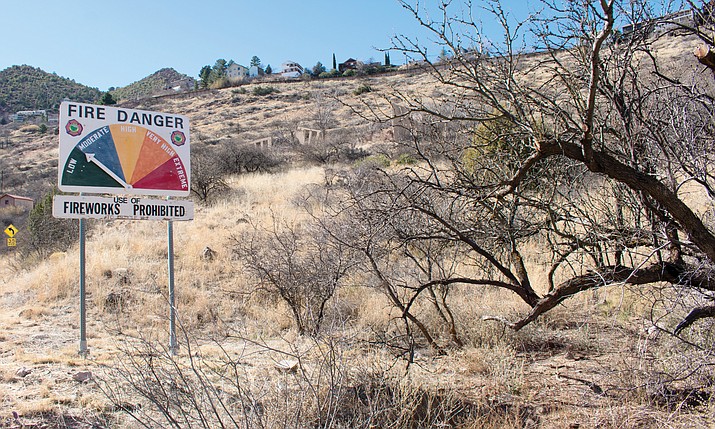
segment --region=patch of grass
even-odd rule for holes
[[[51,314],[51,313],[47,308],[43,307],[35,306],[31,306],[33,307],[28,307],[20,311],[19,316],[22,318],[29,320],[38,320],[42,318]]]
[[[370,166],[380,168],[388,168],[391,164],[391,160],[387,155],[381,154],[375,154],[377,155],[372,155],[364,158],[356,162],[356,167]]]
[[[353,95],[358,96],[362,94],[372,92],[373,90],[371,86],[366,84],[361,84],[357,89],[353,91]]]
[[[28,125],[22,126],[19,130],[20,132],[28,134],[33,134],[40,133],[41,129],[39,125],[30,124],[32,125]]]
[[[414,165],[417,163],[417,159],[412,155],[411,154],[403,153],[404,154],[400,154],[395,162],[398,165]]]
[[[272,86],[259,86],[261,85],[254,87],[252,90],[252,94],[256,96],[264,96],[269,95],[275,93],[279,93],[280,91],[276,88]]]

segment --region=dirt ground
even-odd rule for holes
[[[519,337],[515,348],[508,350],[490,347],[466,347],[441,356],[424,349],[418,350],[408,372],[406,360],[395,360],[397,373],[438,391],[450,391],[468,402],[485,404],[495,412],[518,417],[520,421],[509,427],[546,427],[569,428],[610,427],[711,427],[715,422],[708,399],[676,391],[665,394],[644,388],[645,375],[663,344],[660,335],[639,328],[635,320],[572,314],[566,319],[555,317]],[[77,306],[75,296],[49,308],[32,304],[35,298],[31,291],[24,291],[5,281],[0,301],[0,427],[19,428],[65,428],[132,427],[132,423],[101,390],[102,378],[108,376],[107,369],[119,363],[121,343],[113,333],[112,321],[95,308],[89,308],[87,325],[90,353],[86,359],[78,355],[79,332]],[[227,338],[221,347],[242,352],[241,364],[268,379],[282,377],[277,365],[282,358],[280,350],[292,352],[310,343],[294,338],[271,339],[269,347]],[[185,345],[179,353],[179,360],[187,354]]]

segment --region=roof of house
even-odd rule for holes
[[[25,200],[30,201],[34,201],[32,198],[15,195],[7,193],[0,195],[0,199],[1,199],[7,196],[8,197],[10,197],[14,199]]]

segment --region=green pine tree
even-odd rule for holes
[[[325,65],[324,67],[321,62],[317,62],[315,66],[313,66],[312,70],[312,74],[315,76],[317,76],[326,71]]]
[[[218,59],[214,65],[211,71],[210,76],[211,83],[215,82],[215,81],[226,76],[227,63],[225,59]]]
[[[211,75],[212,67],[209,65],[205,65],[205,66],[201,68],[199,75],[200,81],[200,87],[206,89],[204,88],[208,88],[211,82]]]
[[[104,105],[113,105],[117,103],[110,92],[108,91],[104,93],[99,102],[99,104]]]

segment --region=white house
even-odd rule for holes
[[[303,67],[299,64],[295,62],[291,61],[287,61],[282,64],[282,69],[280,73],[282,77],[291,78],[298,78],[302,75],[304,71]]]
[[[253,77],[252,78],[265,75],[264,74],[264,70],[258,66],[251,66],[248,72],[249,77]]]
[[[46,110],[34,110],[30,111],[19,111],[15,113],[12,117],[13,122],[21,123],[31,118],[42,118],[47,116]]]
[[[234,79],[241,80],[249,76],[249,69],[237,63],[232,63],[226,67],[226,76],[230,79]]]

